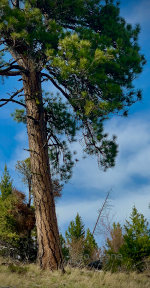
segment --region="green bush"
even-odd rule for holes
[[[134,270],[143,271],[144,267],[144,259],[150,255],[150,233],[149,224],[147,220],[145,219],[143,214],[138,213],[136,207],[133,207],[133,209],[130,217],[130,221],[126,221],[126,223],[124,226],[125,231],[124,238],[124,243],[120,249],[120,253],[121,253],[123,257],[123,261],[126,266],[126,268],[130,270]]]
[[[16,265],[12,263],[10,264],[9,264],[8,268],[10,272],[15,273],[22,274],[26,274],[28,270],[28,267]]]

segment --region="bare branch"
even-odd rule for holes
[[[16,96],[19,96],[17,95],[23,91],[23,87],[22,89],[16,91],[11,97],[7,99],[8,98],[2,98],[1,97],[0,102],[4,102],[1,104],[0,103],[0,107],[4,106],[5,105],[9,102],[12,102],[20,105],[24,107],[25,107],[27,106],[23,103],[19,101],[14,99]]]
[[[21,72],[19,71],[13,71],[5,72],[5,73],[2,71],[0,71],[0,75],[3,76],[20,76],[21,74]]]
[[[100,218],[105,207],[110,194],[110,191],[108,191],[106,197],[102,206],[99,212],[99,214],[96,222],[94,227],[92,235],[93,234],[94,235],[96,228],[98,224]]]
[[[18,76],[22,74],[23,73],[27,74],[28,72],[27,70],[22,67],[23,66],[9,64],[10,66],[5,69],[0,70],[0,75],[5,76]],[[16,71],[10,71],[14,69],[19,69]],[[6,67],[5,66],[5,65],[2,65],[0,68]]]

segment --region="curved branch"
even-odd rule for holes
[[[85,134],[83,133],[84,136],[89,139],[89,136],[91,140],[91,144],[95,147],[95,149],[103,155],[104,155],[103,151],[102,151],[101,147],[100,147],[96,145],[96,141],[95,141],[93,133],[92,133],[90,128],[89,125],[88,121],[86,120],[83,121],[83,122],[88,132],[88,134]],[[86,139],[85,141],[86,145],[88,146],[87,142],[86,144]]]
[[[63,90],[64,89],[60,87],[57,83],[51,76],[46,73],[41,73],[42,76],[47,77],[47,79],[51,81],[56,88],[63,94],[72,106],[75,112],[76,111],[77,113],[78,109],[77,105],[73,104],[75,105],[72,105],[71,100],[71,98],[67,92]],[[50,72],[51,74],[53,73],[54,76],[55,74],[52,72]],[[68,89],[64,86],[63,84],[64,88]]]
[[[13,99],[0,99],[0,101],[7,101],[4,103],[0,104],[0,108],[5,105],[9,102],[12,102],[20,105],[26,108],[26,105],[21,102],[18,101]]]
[[[3,76],[18,76],[22,74],[23,73],[27,74],[28,72],[27,70],[22,67],[18,65],[14,65],[10,64],[10,66],[8,68],[0,70],[0,75]],[[16,71],[10,71],[14,69],[19,69]],[[4,67],[4,65],[0,67],[0,68]]]
[[[49,79],[58,90],[70,101],[70,99],[69,94],[62,89],[51,76],[46,73],[42,73],[41,75],[45,77],[47,77],[47,79]]]
[[[1,104],[0,103],[0,107],[4,106],[5,105],[9,102],[12,102],[20,105],[26,108],[26,105],[23,103],[19,101],[14,99],[14,97],[15,97],[24,90],[23,89],[22,87],[21,89],[16,91],[11,97],[7,99],[8,98],[2,98],[1,97],[0,102],[5,102]]]

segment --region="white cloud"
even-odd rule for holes
[[[105,199],[100,197],[93,201],[87,200],[73,202],[73,201],[68,202],[67,204],[59,202],[57,206],[57,212],[58,222],[62,232],[67,229],[68,225],[69,225],[70,221],[74,220],[78,212],[80,216],[81,216],[86,228],[90,228],[92,232],[98,216],[98,211],[102,206]],[[150,184],[142,189],[141,193],[133,191],[129,194],[124,190],[121,191],[123,197],[118,197],[118,199],[112,200],[109,201],[112,206],[110,209],[109,219],[110,223],[117,222],[121,223],[122,225],[125,223],[125,219],[129,219],[134,204],[138,210],[138,212],[143,214],[150,221],[150,209],[148,208],[148,204],[150,201],[149,190],[150,192]],[[96,239],[99,244],[102,241],[104,236],[98,233],[99,227],[96,231]],[[106,216],[105,210],[103,216]]]
[[[119,147],[119,152],[115,167],[105,172],[99,169],[98,170],[96,159],[91,157],[84,160],[82,158],[82,148],[79,143],[75,143],[73,148],[78,150],[78,157],[80,160],[75,167],[72,179],[69,181],[74,185],[67,184],[71,191],[73,185],[73,191],[69,196],[66,204],[63,197],[58,201],[57,206],[58,222],[61,229],[62,230],[66,229],[72,219],[73,221],[78,211],[86,225],[92,230],[97,217],[97,212],[104,200],[105,194],[112,186],[113,190],[111,197],[113,206],[112,213],[116,215],[114,220],[121,221],[123,222],[126,217],[128,217],[134,204],[136,205],[137,209],[147,217],[150,215],[150,210],[148,210],[148,204],[150,200],[149,192],[150,188],[150,131],[149,127],[150,119],[149,115],[136,115],[124,119],[119,117],[108,121],[105,128],[111,135],[116,134]],[[12,169],[13,171],[17,160],[22,160],[28,157],[28,152],[22,149],[27,147],[27,136],[25,127],[16,137],[18,144],[12,158],[8,164],[8,168]],[[22,189],[21,179],[15,176],[17,185],[19,185],[19,189]],[[81,187],[86,193],[85,197],[74,190],[79,191]],[[140,178],[144,177],[141,185]],[[137,181],[139,181],[139,186],[138,188]],[[89,194],[87,199],[87,190]],[[74,196],[72,200],[72,195]]]
[[[74,200],[68,195],[67,204],[62,196],[57,205],[58,222],[62,232],[67,228],[71,220],[75,219],[77,212],[80,214],[87,228],[88,227],[92,230],[97,219],[98,211],[102,205],[107,191],[112,187],[111,198],[111,202],[112,206],[111,211],[111,215],[114,215],[113,220],[123,223],[127,217],[128,219],[134,205],[135,205],[140,213],[143,213],[146,218],[150,221],[150,210],[148,206],[150,202],[150,134],[149,130],[150,116],[136,115],[125,119],[121,118],[115,118],[108,122],[105,129],[111,134],[116,134],[119,147],[119,153],[117,158],[116,165],[113,169],[109,169],[106,173],[98,169],[96,159],[90,158],[83,160],[81,156],[81,147],[79,143],[74,145],[74,148],[79,151],[78,156],[80,160],[77,164],[74,170],[73,178],[71,179],[70,190],[74,189]],[[80,189],[85,190],[85,196],[79,194]],[[100,240],[100,235],[96,236],[98,243]],[[87,190],[89,194],[87,195]]]
[[[130,117],[126,119],[120,118],[113,119],[107,123],[106,127],[106,131],[111,132],[109,133],[117,135],[117,141],[119,145],[119,152],[117,158],[115,167],[107,170],[107,172],[104,172],[97,167],[96,159],[90,157],[84,160],[81,159],[81,150],[79,153],[80,160],[77,165],[74,171],[73,177],[71,181],[76,186],[84,188],[93,189],[106,190],[112,187],[118,190],[130,184],[134,185],[135,176],[140,178],[143,177],[150,181],[150,140],[149,123],[147,118],[142,116],[137,115],[137,117]]]
[[[12,170],[14,166],[15,166],[17,161],[19,160],[19,161],[23,160],[28,157],[29,157],[29,152],[27,151],[28,147],[28,141],[26,128],[23,128],[15,137],[15,141],[16,139],[18,143],[14,152],[12,156],[12,160],[11,158],[9,163],[8,164],[8,168],[9,166]]]

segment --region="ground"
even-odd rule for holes
[[[36,264],[24,265],[20,265],[12,264],[7,261],[3,259],[0,259],[0,288],[48,288],[111,288],[150,288],[150,271],[143,274],[131,273],[130,274],[124,273],[114,273],[99,271],[91,271],[84,269],[75,269],[68,267],[66,268],[66,272],[67,273],[63,274],[59,271],[53,272],[45,271],[41,271]]]

